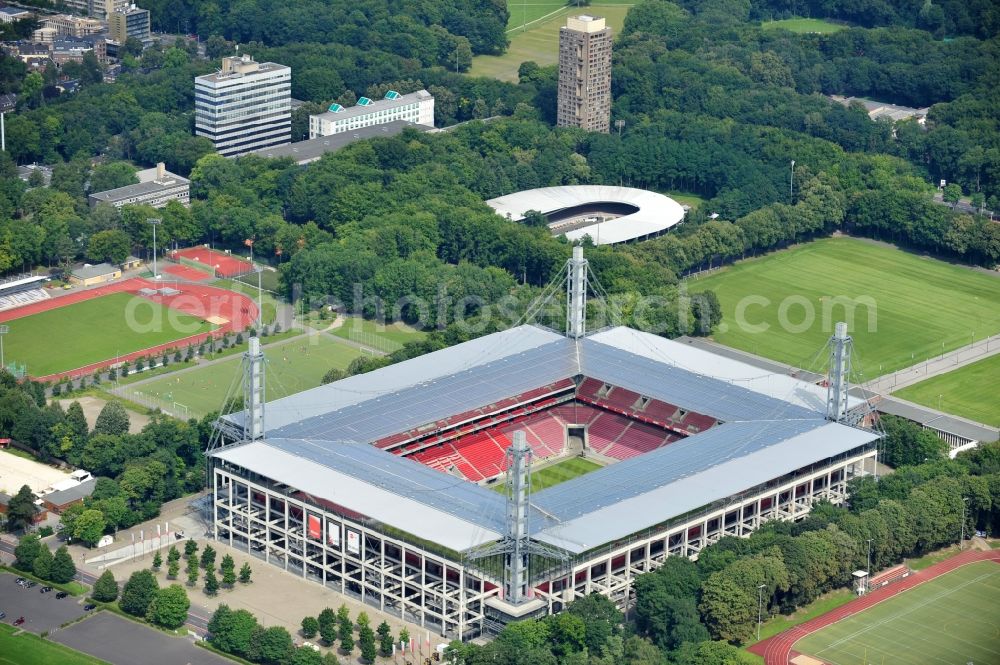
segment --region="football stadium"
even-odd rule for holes
[[[842,323],[830,341],[830,374],[824,384],[813,384],[624,326],[586,331],[587,262],[577,246],[561,278],[566,286],[566,327],[560,332],[529,323],[274,401],[265,403],[266,363],[255,338],[243,362],[243,410],[221,418],[208,453],[214,537],[291,572],[453,639],[493,634],[509,621],[558,611],[575,598],[598,591],[622,605],[629,601],[633,577],[658,567],[668,555],[693,557],[723,536],[744,536],[768,521],[802,519],[816,501],[844,502],[848,480],[874,471],[879,434],[870,428],[868,404],[847,394],[851,340]],[[579,474],[532,493],[532,470],[580,458],[590,461]]]

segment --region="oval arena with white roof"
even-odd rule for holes
[[[485,201],[500,215],[512,221],[522,221],[529,211],[538,211],[548,219],[550,230],[556,235],[564,235],[569,241],[578,241],[588,235],[596,245],[615,244],[646,239],[658,235],[683,222],[685,209],[670,197],[651,191],[627,187],[599,185],[575,185],[540,188],[514,193]]]

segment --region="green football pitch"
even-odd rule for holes
[[[743,261],[705,277],[688,280],[688,289],[693,292],[715,290],[723,310],[723,320],[713,336],[720,343],[807,369],[817,369],[823,359],[818,356],[837,321],[854,319],[850,329],[866,380],[916,363],[1000,332],[1000,277],[852,238],[823,239],[755,259]]]
[[[995,355],[955,370],[926,380],[893,393],[900,398],[1000,428],[1000,355]]]
[[[152,301],[125,293],[114,293],[9,321],[10,332],[3,338],[5,361],[25,365],[28,375],[39,377],[74,369],[211,330],[215,327],[206,321],[168,308]]]
[[[535,492],[558,484],[601,468],[601,465],[583,458],[574,457],[532,473],[531,478],[531,490]],[[494,491],[506,492],[504,483],[499,483],[493,486]]]
[[[106,664],[102,661],[59,644],[47,641],[33,634],[24,632],[14,635],[16,629],[10,625],[0,624],[0,665],[97,665]]]
[[[266,399],[270,401],[320,385],[323,375],[331,368],[345,369],[353,359],[361,355],[361,351],[341,341],[322,334],[294,337],[287,341],[264,347],[266,362]],[[239,371],[241,356],[236,355],[222,361],[194,369],[175,372],[145,383],[138,383],[127,387],[126,398],[132,395],[172,406],[175,412],[179,405],[186,407],[188,416],[198,417],[220,408]]]
[[[821,19],[801,18],[791,18],[777,21],[767,21],[761,24],[764,30],[782,29],[801,34],[816,33],[827,34],[837,32],[846,28],[847,26],[840,24],[832,23]]]
[[[558,62],[559,29],[565,25],[567,14],[585,13],[605,17],[615,36],[620,33],[625,16],[635,0],[601,0],[597,3],[579,9],[566,7],[544,15],[538,14],[534,23],[528,23],[525,30],[520,27],[523,16],[518,5],[510,4],[511,17],[509,25],[518,27],[507,32],[511,42],[506,52],[501,56],[482,55],[474,57],[469,75],[489,77],[507,81],[516,81],[521,63],[532,60],[543,67]],[[552,11],[547,5],[541,8]]]
[[[1000,565],[994,562],[980,562],[965,566],[886,600],[865,611],[842,620],[810,635],[796,643],[793,650],[816,657],[829,665],[893,665],[898,663],[955,665],[1000,663]]]

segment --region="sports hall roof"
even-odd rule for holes
[[[213,456],[458,551],[496,540],[503,530],[504,498],[495,492],[368,445],[381,437],[412,429],[567,378],[585,375],[721,420],[723,424],[628,461],[620,462],[533,495],[532,530],[538,540],[578,553],[755,486],[818,460],[846,452],[875,440],[877,435],[824,420],[825,389],[784,375],[772,374],[740,361],[624,327],[611,328],[576,341],[537,327],[521,326],[268,403],[265,415],[267,440],[219,449]],[[238,424],[241,413],[226,416]]]
[[[680,223],[685,213],[680,204],[668,197],[658,193],[634,188],[598,185],[574,185],[542,188],[522,191],[492,199],[485,202],[499,214],[514,221],[522,220],[526,213],[533,210],[547,215],[567,209],[594,203],[612,203],[630,205],[639,209],[635,212],[604,222],[568,231],[564,236],[569,240],[579,240],[588,234],[597,245],[615,244],[662,232]]]

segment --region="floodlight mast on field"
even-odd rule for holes
[[[156,255],[156,227],[161,224],[162,220],[158,218],[147,218],[146,222],[151,224],[153,229],[153,279],[157,281],[158,277]]]
[[[865,591],[866,593],[870,591],[871,567],[871,548],[873,540],[871,537],[867,541],[868,545],[867,554],[867,574],[865,580]]]

